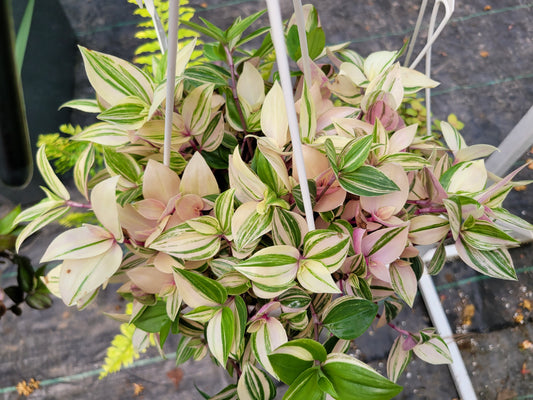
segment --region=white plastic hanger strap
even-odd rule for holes
[[[277,63],[281,86],[283,91],[286,108],[293,151],[293,157],[294,161],[297,166],[299,180],[306,219],[310,231],[315,229],[311,200],[303,156],[299,130],[299,126],[294,103],[293,91],[288,60],[280,8],[277,0],[266,0],[271,30],[271,34],[276,54]]]

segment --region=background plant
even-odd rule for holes
[[[440,122],[440,136],[429,136],[402,118],[400,105],[420,89],[438,84],[419,73],[402,67],[397,61],[401,52],[376,52],[365,58],[343,47],[325,49],[318,16],[308,7],[308,36],[313,61],[310,85],[297,71],[295,96],[317,230],[309,232],[301,214],[301,195],[288,135],[284,100],[272,69],[273,49],[266,27],[245,34],[262,13],[237,20],[225,31],[207,22],[186,24],[215,41],[204,46],[204,52],[211,62],[187,67],[195,42],[185,45],[178,54],[170,165],[162,165],[165,63],[154,64],[151,74],[115,57],[82,48],[86,71],[100,101],[89,99],[69,101],[68,106],[95,113],[100,121],[84,129],[72,139],[89,143],[75,164],[74,181],[85,202],[75,202],[52,170],[43,147],[38,151],[37,164],[47,184],[46,200],[20,214],[14,222],[31,221],[19,235],[17,247],[32,233],[75,208],[91,210],[99,222],[68,230],[53,240],[41,261],[63,261],[46,276],[48,287],[67,304],[83,308],[94,299],[103,284],[120,283],[118,292],[133,302],[132,313],[116,317],[135,326],[140,349],[156,333],[161,348],[170,334],[181,334],[175,357],[179,363],[209,355],[238,379],[214,398],[274,398],[273,376],[290,385],[285,398],[392,398],[402,389],[395,383],[413,355],[433,364],[451,361],[444,341],[431,328],[409,333],[392,322],[404,305],[412,306],[423,267],[415,245],[438,244],[428,270],[435,274],[444,267],[446,243],[454,243],[465,264],[491,277],[517,279],[507,247],[517,245],[510,228],[532,231],[531,225],[503,209],[502,201],[516,183],[512,181],[518,170],[490,185],[483,160],[496,149],[490,145],[467,145],[457,129],[447,122]],[[388,380],[346,352],[351,341],[364,333],[374,321],[397,332],[387,365]],[[104,167],[89,180],[95,152],[93,143],[103,146]],[[290,54],[299,62],[291,26],[286,27]],[[261,37],[260,47],[251,51],[244,46]]]

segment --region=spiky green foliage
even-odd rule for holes
[[[134,63],[144,66],[147,70],[151,70],[153,57],[160,57],[161,51],[154,25],[150,15],[146,8],[139,8],[135,10],[134,14],[138,15],[145,20],[138,24],[138,30],[135,35],[135,37],[144,41],[135,51]],[[168,0],[154,0],[154,4],[156,8],[157,12],[166,31],[168,28]],[[188,6],[190,0],[180,0],[180,22],[191,20],[194,16],[195,12],[194,8]],[[198,35],[197,33],[186,28],[179,29],[178,43],[180,48]],[[202,56],[202,52],[197,50],[191,55],[191,61],[197,60]],[[127,0],[131,3],[137,4],[137,0]]]
[[[135,350],[132,338],[135,331],[135,326],[127,323],[120,324],[120,332],[122,333],[116,335],[107,350],[105,359],[99,378],[101,379],[112,373],[119,371],[123,367],[131,364],[140,357],[140,353]]]

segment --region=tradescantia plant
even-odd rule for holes
[[[316,11],[307,6],[307,32],[312,60],[310,85],[299,71],[295,71],[295,96],[305,165],[317,229],[310,231],[304,219],[301,190],[289,138],[285,102],[273,68],[273,47],[267,27],[244,34],[263,12],[238,20],[225,31],[202,19],[203,25],[189,22],[185,24],[213,41],[202,48],[209,62],[186,67],[196,44],[192,42],[181,49],[177,57],[170,165],[163,165],[166,62],[155,62],[151,74],[115,57],[80,47],[87,75],[97,98],[69,101],[66,106],[96,114],[99,121],[70,138],[87,144],[74,166],[74,181],[85,202],[76,202],[50,166],[43,146],[37,153],[37,165],[47,185],[45,200],[19,214],[14,223],[29,222],[17,238],[17,250],[27,237],[75,208],[93,212],[99,224],[83,224],[54,238],[40,261],[61,261],[45,278],[48,288],[68,305],[84,308],[105,288],[117,291],[133,303],[132,312],[115,318],[134,326],[133,340],[141,349],[155,332],[162,347],[170,333],[180,335],[176,353],[177,364],[209,355],[237,380],[212,399],[271,399],[276,395],[272,378],[290,385],[283,399],[390,399],[402,390],[396,382],[413,355],[434,364],[451,362],[447,346],[431,327],[412,333],[396,327],[392,322],[404,305],[412,307],[423,267],[416,245],[437,245],[437,250],[427,269],[434,275],[444,267],[446,243],[454,243],[460,257],[469,267],[494,278],[517,279],[507,247],[519,245],[509,230],[533,231],[533,226],[502,208],[502,202],[513,186],[518,169],[502,179],[488,174],[483,160],[496,149],[487,145],[467,145],[457,129],[443,121],[439,135],[420,135],[416,125],[406,125],[398,109],[420,89],[437,86],[435,81],[398,63],[401,52],[375,52],[364,58],[343,46],[327,47]],[[399,334],[389,354],[386,378],[348,353],[350,342],[363,334],[374,323],[391,326]],[[290,21],[286,31],[289,53],[297,63],[300,57],[298,38]],[[101,149],[105,167],[91,175],[96,148]],[[254,51],[245,47],[253,40],[264,37]]]

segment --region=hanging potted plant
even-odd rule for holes
[[[47,184],[45,200],[19,214],[14,223],[30,222],[17,238],[17,249],[27,237],[73,209],[85,209],[96,217],[98,224],[86,224],[64,232],[52,240],[41,261],[61,261],[44,279],[49,289],[68,305],[84,308],[104,289],[115,290],[133,303],[131,314],[116,317],[135,326],[134,343],[141,348],[151,334],[157,334],[161,348],[170,334],[181,334],[177,350],[177,363],[209,355],[237,381],[212,398],[237,399],[272,399],[275,395],[274,379],[290,385],[284,399],[390,399],[402,389],[395,383],[413,355],[434,364],[451,362],[446,343],[432,328],[410,333],[395,326],[392,321],[403,306],[412,307],[423,267],[416,245],[434,244],[438,248],[428,266],[429,273],[439,273],[445,262],[445,244],[453,242],[461,259],[470,267],[491,277],[517,279],[507,247],[519,245],[509,232],[510,227],[530,232],[533,227],[501,206],[519,169],[490,185],[483,160],[496,149],[487,145],[468,146],[457,129],[442,121],[440,133],[422,135],[418,126],[404,123],[401,106],[421,89],[434,87],[438,83],[398,62],[403,52],[376,52],[364,58],[343,46],[327,47],[315,8],[306,7],[305,31],[310,40],[308,51],[302,51],[294,18],[285,29],[289,54],[303,71],[294,70],[294,101],[288,102],[274,68],[274,45],[268,27],[244,34],[263,12],[236,21],[225,31],[208,22],[186,25],[213,40],[202,47],[208,61],[187,66],[195,45],[194,41],[179,49],[175,65],[167,62],[168,52],[155,60],[151,74],[122,59],[80,47],[89,80],[97,98],[70,101],[65,106],[96,114],[99,121],[71,138],[88,144],[74,166],[74,183],[86,201],[76,202],[54,172],[42,147],[37,154],[37,166]],[[387,362],[387,379],[347,352],[351,341],[365,333],[374,321],[398,331]],[[298,115],[297,141],[290,139],[288,109],[294,107]],[[105,165],[94,171],[95,144],[100,146]],[[255,50],[246,48],[256,38],[263,40]],[[168,81],[177,85],[168,98]]]

